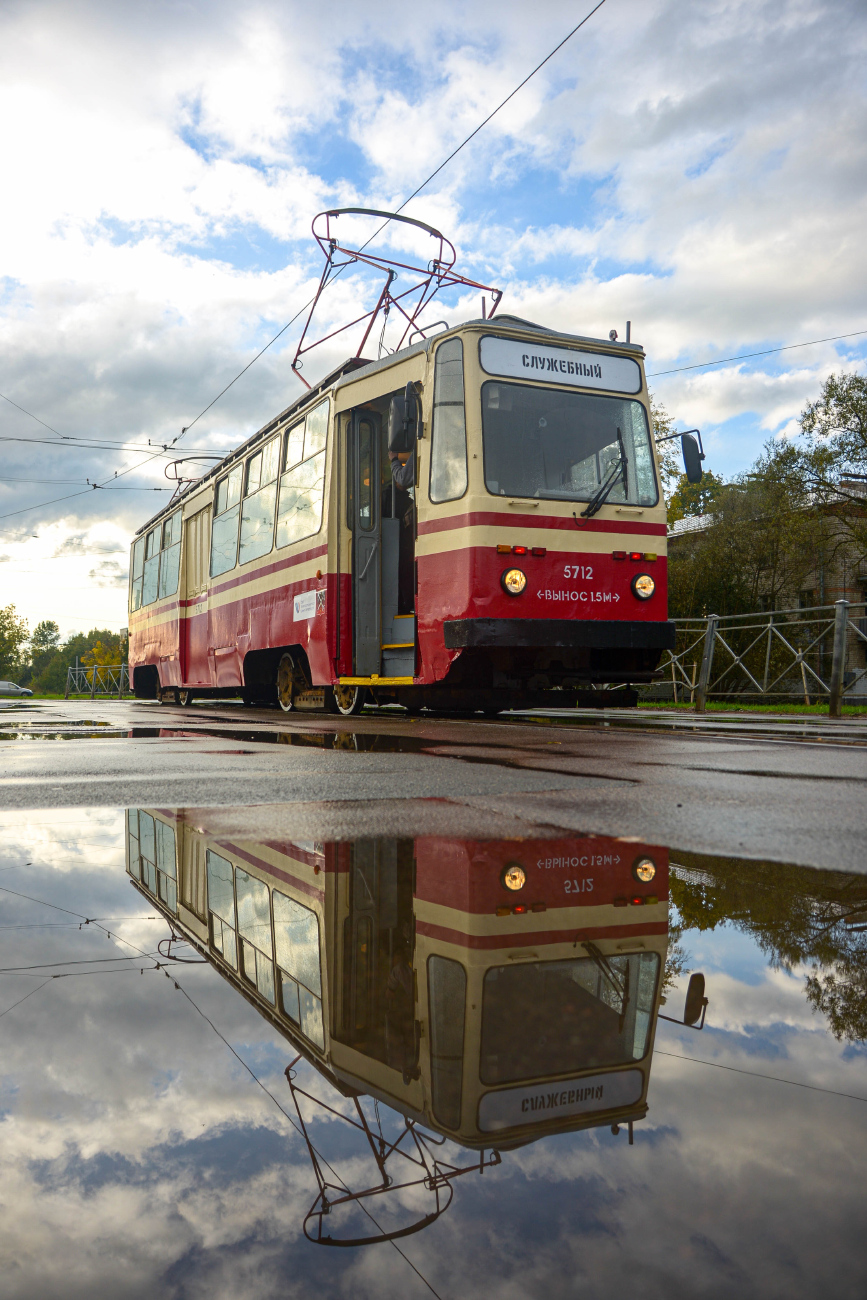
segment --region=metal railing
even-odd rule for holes
[[[802,699],[808,704],[827,698],[830,716],[840,716],[845,695],[867,690],[867,667],[846,673],[848,652],[860,644],[867,647],[867,619],[864,605],[841,600],[832,605],[736,615],[677,620],[677,647],[663,667],[670,672],[674,702],[689,700],[698,712],[704,712],[708,698],[765,699],[781,702]]]
[[[65,696],[68,700],[70,694],[87,695],[93,698],[98,695],[115,695],[119,699],[130,690],[128,663],[118,665],[100,665],[93,667],[76,666],[68,668]]]

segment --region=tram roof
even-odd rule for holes
[[[644,357],[642,345],[557,331],[519,317],[503,313],[493,318],[475,318],[458,324],[376,361],[353,357],[346,360],[240,444],[208,472],[192,482],[176,497],[137,529],[135,535],[139,536],[172,511],[191,494],[221,473],[238,458],[246,454],[254,444],[329,391],[335,391],[356,380],[386,370],[412,356],[425,351],[447,336],[469,329],[506,327],[521,333],[531,332],[543,335],[548,339],[625,351]]]

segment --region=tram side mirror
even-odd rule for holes
[[[419,435],[419,402],[412,384],[408,382],[405,392],[392,397],[388,415],[388,453],[400,453],[411,452]]]
[[[703,476],[702,463],[704,457],[695,438],[690,433],[686,433],[681,436],[681,445],[685,471],[688,481],[693,484],[697,484],[701,482]]]
[[[697,1027],[701,1028],[704,1022],[704,1016],[708,1001],[705,995],[705,976],[701,973],[695,973],[690,976],[686,997],[683,1024],[690,1026],[696,1026],[700,1018],[702,1024]]]

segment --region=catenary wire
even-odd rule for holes
[[[589,20],[607,1],[600,1],[518,85],[501,102],[395,210],[398,214],[434,179],[493,118]],[[285,332],[316,299],[311,298],[210,403],[183,429],[176,442],[198,422],[243,375]],[[389,222],[385,222],[360,248],[365,249]],[[339,270],[329,283],[339,276]]]
[[[211,1028],[257,1085],[270,1099],[299,1136],[304,1136],[293,1118],[276,1097],[241,1056],[206,1013],[202,1010],[183,986],[173,976],[168,976],[194,1009]],[[389,1242],[400,1256],[404,1259],[437,1299],[441,1300],[437,1291],[398,1245],[395,1241]],[[318,1150],[316,1155],[340,1181],[345,1190],[349,1190],[345,1182],[330,1163]],[[359,1201],[359,1206],[381,1232],[381,1226],[363,1203]]]
[[[867,1097],[842,1092],[780,1077],[753,1071],[749,1071],[717,1062],[696,1058],[680,1053],[669,1052],[654,1048],[654,1054],[691,1062],[736,1073],[750,1077],[756,1077],[814,1091],[849,1099],[867,1102]]]
[[[522,81],[413,192],[397,209],[398,213],[427,186],[430,182],[537,73],[607,1],[600,0],[597,4]],[[252,359],[230,382],[167,446],[174,447],[180,440],[287,330],[311,304],[312,298],[293,317]],[[0,515],[1,520],[70,500],[88,493],[82,492]],[[156,452],[135,466],[126,466],[113,475],[114,480],[134,469],[141,469],[157,455],[165,454],[165,447],[162,452]],[[362,248],[366,247],[385,226],[376,231]],[[93,484],[94,489],[103,488],[106,484]]]
[[[698,363],[663,371],[646,374],[647,379],[654,377],[725,364],[729,362],[770,355],[786,351],[828,342],[834,342],[867,334],[867,330],[861,330],[842,335],[783,346],[756,352],[729,357],[703,363]]]

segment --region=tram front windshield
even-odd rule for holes
[[[608,957],[601,956],[542,963],[525,963],[488,969],[484,980],[480,1072],[484,1084],[501,1084],[626,1063],[641,1059],[647,1052],[660,960],[654,952]]]
[[[622,446],[626,461],[626,487],[619,472],[608,496],[608,501],[650,506],[658,500],[645,408],[637,401],[521,385],[486,382],[482,387],[483,430],[486,485],[490,494],[572,501],[589,501],[619,460]]]

